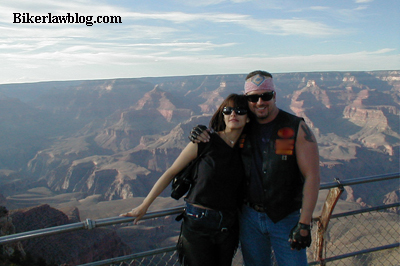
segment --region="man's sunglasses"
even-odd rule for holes
[[[247,114],[247,109],[244,109],[236,107],[224,107],[222,111],[223,114],[226,115],[231,115],[233,111],[238,115],[243,115]]]
[[[254,103],[258,102],[259,98],[260,98],[264,101],[268,101],[272,99],[274,95],[274,93],[272,90],[271,92],[267,92],[262,94],[258,94],[246,95],[247,100]]]

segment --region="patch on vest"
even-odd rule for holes
[[[275,147],[275,151],[277,155],[293,155],[295,140],[290,138],[294,138],[295,132],[292,128],[286,127],[278,130],[277,135],[282,139],[276,139]]]
[[[278,130],[277,134],[280,138],[287,139],[294,137],[295,132],[292,128],[288,127],[284,127],[286,128],[282,128]]]

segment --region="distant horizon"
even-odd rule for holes
[[[27,84],[49,83],[74,82],[94,81],[98,81],[130,79],[138,79],[159,78],[180,77],[203,76],[208,76],[231,75],[246,75],[254,70],[260,70],[258,69],[253,69],[246,73],[234,73],[200,74],[177,75],[159,76],[154,76],[132,77],[127,77],[103,78],[95,79],[91,78],[85,79],[81,79],[59,80],[47,80],[28,82],[3,83],[0,83],[0,86],[10,85]],[[279,74],[307,73],[333,73],[356,72],[371,72],[394,71],[400,71],[400,69],[390,69],[386,70],[354,70],[321,71],[304,71],[282,72],[269,72],[274,75]],[[262,70],[264,69],[259,69]]]

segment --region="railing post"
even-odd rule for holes
[[[327,230],[330,219],[334,208],[335,208],[336,204],[344,190],[343,185],[341,184],[339,179],[335,178],[339,186],[330,189],[323,207],[321,214],[317,219],[317,226],[318,226],[316,239],[315,244],[316,247],[314,256],[316,261],[319,261],[321,266],[325,266],[326,265],[323,254],[325,234]]]
[[[85,229],[90,230],[95,228],[96,226],[96,222],[90,219],[86,219],[85,225]]]

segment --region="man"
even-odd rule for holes
[[[245,266],[252,266],[271,265],[271,253],[272,249],[279,265],[307,265],[307,260],[305,248],[311,244],[310,226],[313,212],[318,196],[320,179],[318,146],[315,137],[303,119],[279,109],[276,105],[276,94],[271,73],[258,70],[248,74],[244,86],[252,121],[249,126],[248,133],[242,151],[242,157],[245,168],[247,181],[245,202],[242,209],[240,221],[240,239]],[[208,135],[197,128],[192,131],[191,141],[207,141]]]

